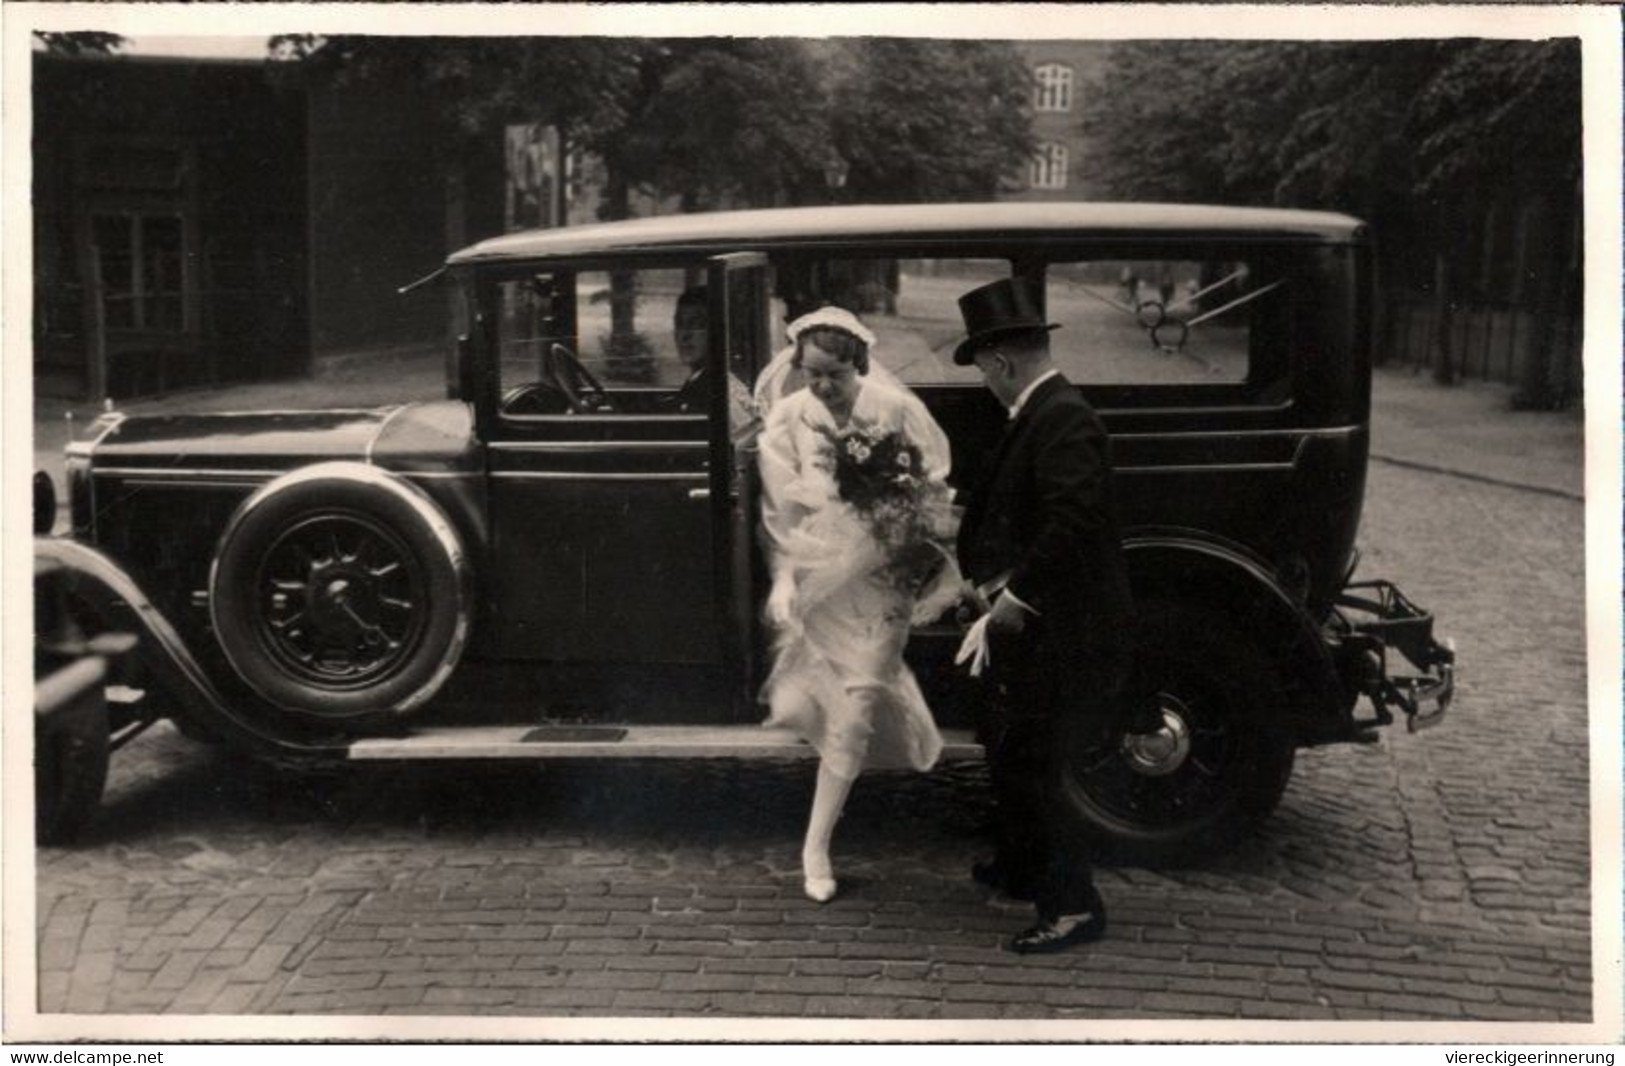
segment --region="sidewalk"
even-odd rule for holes
[[[1512,411],[1510,386],[1469,380],[1451,388],[1435,384],[1424,370],[1413,374],[1409,368],[1380,368],[1374,372],[1371,452],[1374,459],[1517,486],[1576,499],[1584,498],[1585,422],[1582,411]],[[325,366],[316,377],[183,392],[119,405],[131,414],[382,405],[401,394],[401,373],[421,374],[421,361],[390,360],[386,367],[339,362]],[[81,434],[98,411],[94,405],[37,399],[34,414],[35,469],[45,469],[62,485],[62,451],[68,439],[67,412],[74,415],[74,432]],[[414,385],[405,394],[422,397],[430,392]],[[441,372],[437,359],[431,370]]]
[[[1439,386],[1424,369],[1414,373],[1408,368],[1378,368],[1373,379],[1371,453],[1374,459],[1522,487],[1577,499],[1584,498],[1586,453],[1584,413],[1578,409],[1556,412],[1512,410],[1512,386],[1469,380],[1454,386]]]

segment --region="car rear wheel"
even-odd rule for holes
[[[307,719],[341,722],[409,712],[425,703],[450,675],[466,643],[471,602],[466,554],[445,516],[420,490],[369,466],[336,462],[293,473],[266,486],[244,503],[227,528],[212,571],[210,604],[215,630],[230,663],[248,685],[277,707]]]
[[[1276,807],[1290,778],[1294,752],[1286,687],[1275,665],[1233,621],[1215,610],[1178,602],[1150,600],[1141,604],[1141,632],[1132,691],[1153,693],[1163,721],[1157,733],[1130,735],[1118,730],[1079,746],[1072,752],[1064,787],[1067,805],[1088,832],[1119,857],[1161,864],[1174,863],[1227,848]]]

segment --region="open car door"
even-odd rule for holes
[[[765,574],[756,533],[760,515],[756,447],[759,421],[730,413],[730,376],[750,388],[770,356],[769,301],[771,282],[767,258],[754,252],[717,256],[707,263],[710,322],[708,355],[711,493],[716,606],[736,718],[749,721],[761,717],[755,701],[763,662],[758,589]]]

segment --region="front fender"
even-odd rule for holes
[[[35,556],[60,568],[67,596],[97,614],[108,626],[135,634],[138,640],[133,652],[158,688],[181,705],[179,710],[230,744],[262,756],[313,757],[343,754],[342,739],[325,740],[292,733],[273,732],[236,711],[200,664],[172,624],[121,566],[99,550],[64,537],[35,537]]]
[[[1297,709],[1292,724],[1298,744],[1305,746],[1351,739],[1353,697],[1346,693],[1335,663],[1315,621],[1282,586],[1267,563],[1236,546],[1183,532],[1153,532],[1125,538],[1124,550],[1134,596],[1203,603],[1233,619],[1237,627],[1253,636],[1262,652],[1275,661],[1282,680],[1293,689]]]

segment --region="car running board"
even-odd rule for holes
[[[798,759],[816,757],[815,750],[788,730],[752,725],[730,726],[531,726],[475,726],[422,728],[406,736],[359,739],[348,747],[348,759],[358,761],[450,759],[670,758]],[[984,751],[967,730],[943,730],[943,760],[981,759]]]

